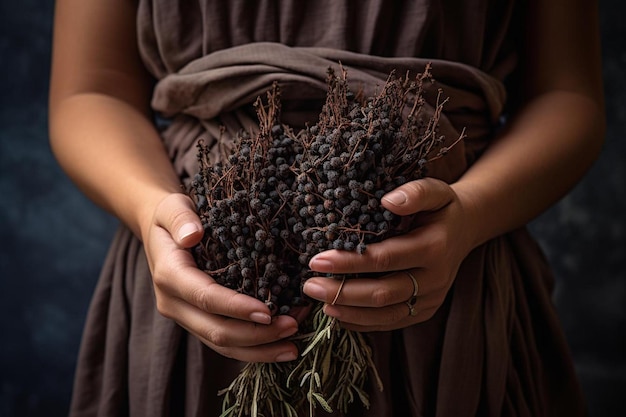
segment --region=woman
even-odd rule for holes
[[[372,404],[366,411],[355,408],[355,415],[380,416],[578,416],[586,413],[568,351],[550,297],[552,278],[545,259],[523,226],[563,196],[579,180],[600,152],[604,128],[596,2],[543,1],[389,2],[255,2],[99,1],[57,0],[50,100],[50,140],[59,162],[87,195],[124,222],[110,250],[91,306],[78,365],[71,414],[75,416],[219,415],[220,402],[215,393],[233,379],[243,362],[293,361],[299,352],[287,338],[297,332],[298,322],[290,316],[272,317],[264,303],[221,287],[196,267],[188,249],[200,241],[203,230],[192,203],[180,187],[194,172],[195,143],[200,137],[214,144],[223,125],[231,134],[251,122],[248,105],[277,79],[290,106],[284,121],[296,125],[314,118],[311,104],[321,99],[326,68],[341,62],[354,82],[371,89],[393,69],[418,71],[432,61],[434,75],[451,98],[441,128],[452,135],[467,127],[468,138],[426,179],[411,182],[387,194],[381,201],[393,213],[419,215],[420,227],[404,235],[368,247],[364,255],[335,251],[324,252],[312,259],[309,268],[320,273],[389,272],[380,279],[349,281],[326,313],[339,319],[344,327],[367,333],[386,390],[370,392]],[[303,291],[313,298],[330,304],[340,288],[334,280],[310,278]],[[170,120],[162,129],[153,123],[154,111]]]

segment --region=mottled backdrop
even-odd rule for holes
[[[52,0],[0,1],[0,417],[64,416],[67,410],[74,364],[85,313],[106,248],[117,222],[89,202],[66,178],[52,157],[47,140],[47,95],[52,15]],[[555,298],[589,402],[591,417],[626,417],[626,284],[625,263],[626,161],[626,29],[623,25],[626,3],[619,0],[601,0],[601,7],[608,124],[606,147],[600,159],[583,181],[555,207],[533,223],[532,228],[550,259],[559,278]]]

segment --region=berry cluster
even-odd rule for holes
[[[292,306],[301,304],[300,287],[302,268],[291,261],[291,228],[286,215],[294,194],[292,190],[295,178],[292,168],[301,149],[291,133],[276,122],[279,115],[278,92],[276,86],[268,95],[271,102],[268,114],[259,99],[255,104],[260,120],[267,122],[261,124],[259,133],[253,134],[242,133],[239,137],[235,149],[224,161],[211,165],[210,150],[200,141],[198,145],[198,158],[200,169],[192,181],[192,193],[205,230],[204,240],[195,248],[197,264],[220,284],[264,301],[274,313],[287,314]]]
[[[329,88],[326,102],[318,123],[301,134],[303,156],[295,167],[297,178],[296,198],[293,202],[299,219],[292,232],[301,234],[302,242],[299,248],[303,265],[319,251],[334,249],[363,252],[368,244],[379,241],[396,231],[400,219],[379,203],[383,195],[411,179],[422,178],[430,149],[424,149],[424,144],[438,145],[444,138],[435,138],[434,125],[423,125],[417,114],[424,102],[417,102],[408,117],[402,118],[407,103],[401,99],[406,97],[407,92],[422,89],[423,79],[413,80],[390,78],[379,94],[364,101],[360,100],[349,90],[345,75],[336,78],[331,71],[328,78]],[[433,130],[426,135],[425,129]]]
[[[257,99],[255,106],[259,120],[258,132],[239,134],[235,149],[219,163],[211,165],[208,148],[199,142],[198,162],[200,167],[190,190],[205,228],[205,236],[195,253],[198,265],[221,284],[264,301],[275,314],[287,314],[293,306],[304,303],[300,288],[308,272],[307,263],[317,253],[330,249],[364,252],[368,244],[380,241],[399,231],[400,218],[382,206],[379,201],[384,194],[407,182],[424,176],[427,162],[442,156],[447,150],[438,131],[438,121],[443,102],[438,103],[433,114],[425,115],[422,93],[426,82],[433,81],[428,68],[415,78],[390,76],[378,94],[367,98],[349,89],[345,70],[339,76],[329,69],[327,98],[317,123],[297,132],[280,123],[280,94],[276,84],[267,95],[267,105]]]

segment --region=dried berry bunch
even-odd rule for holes
[[[259,99],[256,104],[261,130],[254,135],[242,133],[238,138],[235,149],[224,161],[211,165],[209,150],[201,141],[198,146],[199,171],[191,183],[197,209],[206,232],[202,243],[196,247],[196,260],[199,266],[220,284],[264,301],[275,314],[287,314],[291,306],[303,304],[300,292],[300,280],[304,271],[301,265],[293,263],[293,240],[290,213],[294,193],[292,189],[295,179],[293,168],[297,155],[301,154],[301,147],[294,139],[294,135],[278,123],[280,109],[277,86],[268,95],[270,104],[266,111]]]
[[[280,122],[280,93],[276,84],[268,93],[266,105],[259,99],[255,103],[259,124],[259,131],[239,134],[233,151],[219,163],[211,164],[207,147],[200,143],[198,147],[199,172],[192,181],[190,191],[206,231],[203,241],[195,248],[197,265],[221,284],[264,301],[274,314],[288,314],[293,307],[309,304],[301,292],[302,283],[309,276],[308,263],[319,252],[330,249],[365,252],[367,245],[406,231],[403,219],[384,208],[379,201],[384,194],[405,183],[425,176],[428,162],[443,156],[448,150],[438,132],[438,122],[444,103],[440,91],[433,112],[425,112],[424,90],[433,80],[429,67],[415,77],[396,77],[393,72],[377,94],[371,97],[350,91],[345,70],[338,75],[329,69],[327,98],[316,124],[296,132]],[[296,416],[296,410],[308,407],[311,416],[317,404],[328,411],[347,412],[349,404],[358,398],[366,408],[369,404],[364,385],[369,371],[381,385],[371,359],[371,352],[362,335],[341,329],[333,318],[325,317],[318,302],[295,340],[303,346],[302,360],[288,364],[249,364],[224,392],[224,416],[253,415]],[[308,389],[292,390],[294,382]]]
[[[320,251],[335,249],[363,252],[368,244],[380,241],[398,232],[399,218],[379,204],[383,195],[408,181],[424,177],[427,162],[444,155],[448,148],[443,146],[444,137],[437,135],[439,116],[443,103],[438,106],[434,115],[424,119],[422,112],[425,103],[422,93],[425,81],[432,81],[428,70],[415,79],[391,77],[376,96],[361,101],[349,89],[345,72],[340,77],[329,71],[327,100],[317,124],[302,132],[298,137],[302,150],[302,156],[297,158],[293,170],[297,176],[292,205],[298,211],[291,214],[297,220],[291,231],[300,237],[299,248],[301,264],[307,265],[311,257]],[[411,107],[407,110],[408,100],[412,100]]]

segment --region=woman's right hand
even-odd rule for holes
[[[142,236],[153,280],[157,309],[164,316],[174,320],[208,346],[222,355],[247,362],[278,362],[294,360],[298,353],[295,345],[283,339],[294,334],[299,327],[295,318],[285,315],[272,317],[268,308],[263,302],[220,285],[198,268],[189,249],[202,239],[203,229],[190,198],[180,192],[168,195],[158,203],[150,221],[142,227]]]

